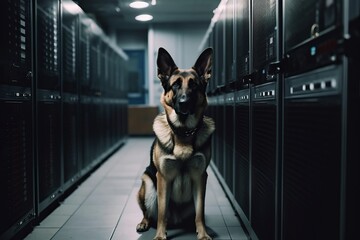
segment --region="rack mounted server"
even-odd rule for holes
[[[69,4],[75,6],[73,1],[45,0],[17,0],[3,2],[0,27],[5,34],[0,40],[1,45],[0,54],[0,109],[1,113],[0,136],[1,147],[0,154],[0,182],[1,196],[0,239],[8,239],[19,238],[27,229],[32,227],[64,194],[69,189],[101,162],[113,151],[124,143],[127,135],[126,56],[123,51],[108,40],[99,27],[81,11],[73,12],[68,9]]]
[[[274,240],[311,239],[357,239],[356,216],[360,214],[358,193],[360,188],[359,140],[360,83],[357,79],[359,72],[359,53],[355,47],[360,35],[360,3],[354,0],[330,1],[314,0],[303,2],[284,0],[250,0],[233,1],[229,0],[221,2],[203,42],[215,50],[213,78],[208,88],[209,104],[208,114],[215,118],[217,131],[213,140],[213,166],[248,232],[249,239]]]

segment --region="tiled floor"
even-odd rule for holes
[[[136,200],[136,196],[140,183],[140,177],[149,162],[149,154],[152,138],[130,138],[125,145],[113,155],[96,171],[85,181],[53,212],[46,218],[27,236],[24,240],[68,240],[72,239],[79,240],[120,240],[153,239],[156,230],[152,228],[147,232],[140,234],[135,231],[137,223],[142,219],[142,214]],[[224,239],[243,240],[248,239],[241,226],[229,202],[210,167],[208,171],[209,176],[206,197],[206,207],[205,211],[208,233],[215,239]],[[181,240],[196,239],[196,234],[182,229],[170,229],[168,233],[168,239],[176,239]]]

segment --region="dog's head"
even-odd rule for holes
[[[180,123],[184,123],[191,117],[196,123],[201,116],[202,116],[207,105],[206,92],[207,83],[211,76],[212,52],[211,48],[204,50],[200,55],[191,69],[179,69],[170,55],[165,49],[159,48],[157,61],[158,71],[158,76],[161,81],[164,91],[161,97],[161,102],[167,114],[173,122],[179,121]]]

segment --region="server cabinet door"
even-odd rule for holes
[[[13,85],[18,86],[31,87],[32,83],[31,72],[31,30],[30,7],[30,1],[26,0],[15,0],[13,1],[7,1],[2,4],[3,5],[0,11],[0,29],[2,30],[3,34],[0,40],[1,47],[0,50],[0,84]]]
[[[62,149],[61,98],[60,63],[60,36],[61,38],[59,0],[36,0],[35,5],[36,22],[35,24],[36,34],[35,38],[36,52],[36,67],[37,105],[36,119],[38,136],[37,137],[37,157],[38,179],[38,194],[39,212],[41,212],[59,196],[59,191],[63,181]]]
[[[356,239],[358,235],[358,227],[357,220],[360,213],[360,192],[360,150],[359,146],[360,140],[360,83],[357,78],[360,74],[359,61],[355,59],[349,59],[349,65],[347,74],[348,78],[347,105],[347,120],[346,127],[347,125],[346,162],[346,200],[345,207],[346,205],[345,214],[346,218],[345,223],[345,239],[349,240],[352,239]]]
[[[258,72],[258,83],[262,83],[266,80],[267,76],[267,65],[271,62],[276,60],[279,47],[277,46],[278,42],[278,27],[276,14],[278,1],[274,0],[270,0],[256,1],[252,0],[253,5],[252,9],[253,15],[253,22],[252,26],[253,36],[253,72]]]
[[[79,116],[78,95],[64,93],[63,96],[63,132],[64,144],[63,148],[64,162],[64,183],[73,182],[78,176],[76,175],[80,172],[79,154],[79,142],[78,144],[79,136]]]
[[[60,32],[59,25],[60,27],[59,18],[59,0],[36,0],[36,14],[37,18],[36,25],[36,30],[37,34],[36,36],[37,80],[37,87],[41,89],[46,89],[56,91],[60,91],[61,87],[59,78],[60,66],[59,62],[60,60]]]
[[[33,149],[33,116],[32,79],[31,24],[32,20],[30,3],[32,1],[24,0],[15,0],[11,1],[3,1],[0,10],[0,29],[2,33],[0,40],[0,143],[0,189],[1,193],[0,204],[0,239],[12,239],[20,230],[29,225],[30,221],[35,218],[34,185],[34,177],[33,170],[34,166]]]
[[[223,176],[231,192],[234,193],[234,170],[235,172],[234,163],[234,108],[234,93],[229,93],[225,95],[224,112],[224,157],[222,161],[224,162],[224,174]]]
[[[250,181],[250,89],[245,89],[235,92],[234,127],[234,132],[235,136],[234,139],[235,169],[234,186],[235,198],[249,221],[249,213]]]
[[[215,119],[217,130],[215,134],[216,141],[215,143],[215,147],[216,149],[214,158],[215,162],[216,165],[221,175],[224,176],[224,161],[223,161],[225,153],[224,154],[225,137],[225,133],[224,129],[226,122],[225,123],[224,110],[224,103],[225,103],[223,94],[216,97],[217,99],[217,103],[215,109]]]
[[[61,150],[61,105],[59,100],[51,100],[51,96],[58,96],[50,92],[45,92],[44,90],[41,96],[46,99],[37,102],[38,112],[37,120],[38,122],[38,139],[37,143],[38,155],[38,173],[39,197],[40,211],[44,210],[58,195],[62,182],[62,173]]]
[[[0,119],[0,142],[1,146],[0,155],[0,177],[1,201],[0,208],[1,212],[0,221],[0,239],[11,239],[20,229],[28,224],[30,220],[34,218],[34,192],[33,183],[34,179],[33,170],[33,138],[32,101],[13,101],[0,99],[1,118]]]
[[[64,143],[63,147],[64,165],[64,184],[69,183],[70,184],[76,179],[79,172],[79,142],[78,144],[79,136],[79,98],[78,94],[79,84],[78,80],[80,75],[78,73],[80,56],[79,51],[79,17],[77,13],[70,12],[71,9],[77,9],[78,7],[73,1],[63,1],[62,4],[62,56],[63,60],[62,62],[63,96],[63,133]]]
[[[79,52],[78,48],[79,44],[79,16],[76,14],[72,14],[68,9],[73,6],[74,9],[77,5],[71,1],[64,1],[62,4],[62,25],[61,23],[62,30],[61,34],[62,46],[62,57],[63,59],[62,64],[63,86],[63,91],[69,93],[77,93],[78,85],[77,78],[78,80],[77,68],[78,66]]]
[[[249,56],[250,52],[249,37],[250,33],[249,29],[250,9],[248,0],[236,0],[235,3],[235,34],[234,38],[235,44],[234,44],[236,52],[236,59],[235,57],[236,65],[235,69],[236,71],[236,78],[238,79],[243,76],[250,74],[249,64],[250,62]]]
[[[342,13],[341,15],[343,1],[339,1],[331,0],[327,1],[321,0],[310,0],[302,2],[298,1],[284,0],[284,37],[285,51],[288,51],[297,46],[313,38],[335,29],[341,25],[342,17]]]
[[[213,76],[214,76],[213,80],[215,80],[215,87],[224,85],[225,83],[225,69],[224,59],[225,51],[224,36],[225,32],[224,27],[225,17],[224,10],[219,17],[219,21],[215,24],[214,29],[214,42],[216,51],[214,51],[214,63],[215,63]]]
[[[342,66],[331,66],[326,68],[313,71],[294,77],[285,79],[284,128],[284,135],[283,184],[283,240],[312,239],[340,239],[339,231],[340,223],[340,184],[341,162],[341,143],[342,115],[340,94],[342,78]]]
[[[214,156],[215,158],[216,150],[216,132],[218,131],[217,128],[215,117],[216,117],[216,106],[215,106],[217,99],[216,101],[216,97],[212,96],[209,96],[208,99],[208,107],[205,114],[210,117],[215,121],[216,130],[212,137],[212,138],[211,147],[212,145],[211,152],[212,160],[215,164]]]
[[[256,233],[259,239],[275,239],[275,206],[276,170],[276,159],[277,119],[277,106],[275,100],[275,82],[273,82],[253,87],[252,121],[252,142],[251,152],[252,156],[251,161],[251,212],[250,217],[252,226]]]
[[[234,7],[235,1],[233,0],[228,0],[224,11],[225,17],[224,25],[225,35],[225,42],[224,40],[225,46],[224,52],[225,72],[225,83],[229,83],[235,80],[235,75],[234,54]]]

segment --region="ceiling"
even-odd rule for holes
[[[147,29],[151,24],[176,23],[174,24],[189,23],[210,23],[210,21],[213,16],[213,12],[219,4],[221,0],[156,0],[156,5],[149,5],[149,7],[144,9],[133,9],[129,7],[130,0],[76,0],[75,2],[106,31],[112,30],[130,30]],[[154,16],[153,20],[146,22],[139,22],[135,20],[135,16],[146,13]],[[143,0],[146,1],[151,2],[151,0]]]

